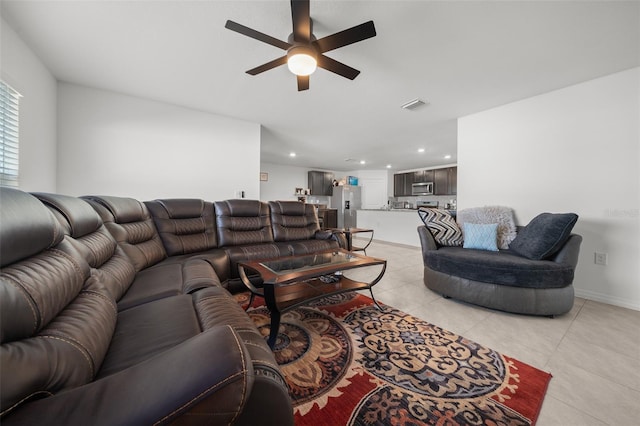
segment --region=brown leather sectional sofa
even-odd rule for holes
[[[207,424],[293,424],[292,407],[287,388],[270,348],[245,312],[237,304],[231,293],[244,288],[238,278],[237,263],[243,260],[313,252],[345,246],[339,235],[320,231],[314,207],[296,202],[263,202],[252,200],[233,200],[214,202],[192,199],[176,199],[142,202],[128,198],[102,196],[72,197],[56,194],[30,193],[0,187],[0,329],[0,394],[3,425],[25,424],[96,425]]]

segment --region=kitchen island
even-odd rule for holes
[[[375,239],[378,240],[417,247],[420,247],[420,241],[417,231],[417,227],[423,224],[416,210],[411,209],[372,210],[366,209],[361,209],[357,211],[357,224],[359,228],[367,228],[374,229],[375,233]]]

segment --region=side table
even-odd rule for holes
[[[366,256],[366,250],[372,242],[374,234],[374,230],[365,228],[329,228],[330,231],[339,232],[344,233],[347,241],[347,250],[352,251],[363,251]],[[370,237],[366,244],[362,247],[357,246],[353,246],[353,235],[358,233],[370,233]]]

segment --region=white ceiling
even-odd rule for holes
[[[315,35],[319,38],[372,19],[376,23],[377,37],[327,53],[331,57],[362,71],[353,82],[319,68],[311,77],[309,92],[297,92],[295,77],[283,66],[254,77],[244,71],[281,56],[283,51],[223,28],[227,18],[285,41],[291,31],[290,5],[287,0],[255,1],[20,1],[2,0],[0,13],[59,80],[124,93],[263,124],[261,161],[333,170],[380,169],[391,163],[394,171],[456,163],[456,118],[640,65],[640,3],[636,1],[494,1],[310,1]],[[414,111],[401,110],[400,106],[417,97],[430,103]],[[366,166],[345,159],[366,160]],[[288,156],[290,150],[297,153],[295,160]]]

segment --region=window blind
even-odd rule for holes
[[[0,133],[1,137],[0,152],[0,185],[18,187],[19,158],[19,102],[20,94],[4,82],[0,80]]]

